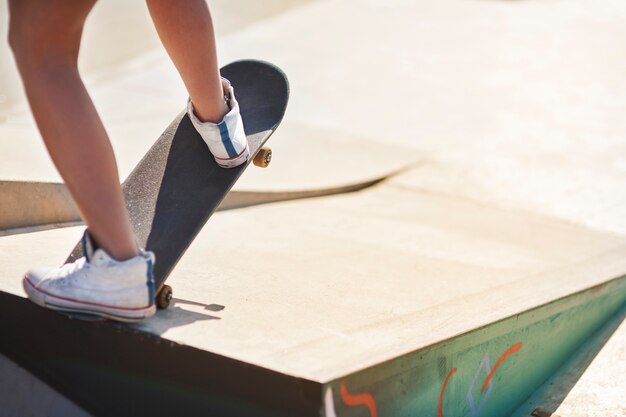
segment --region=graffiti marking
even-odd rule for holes
[[[502,355],[498,360],[491,371],[486,378],[482,386],[481,392],[483,392],[488,384],[490,384],[491,380],[497,369],[507,357],[516,352],[519,351],[522,346],[522,342],[518,342],[518,343],[514,345],[507,350]]]
[[[471,384],[468,390],[467,395],[467,399],[470,409],[472,417],[476,417],[480,415],[491,394],[491,391],[493,386],[491,381],[486,381],[489,388],[485,394],[481,399],[477,407],[472,394],[477,381],[484,367],[486,375],[489,375],[491,372],[490,357],[488,351],[484,356],[474,376]]]
[[[457,370],[457,368],[453,368],[448,374],[445,379],[440,393],[438,405],[438,417],[443,417],[443,399],[445,390],[450,378]]]
[[[328,417],[336,417],[336,412],[334,406],[334,402],[333,393],[331,388],[327,388],[325,394],[325,416]]]
[[[369,409],[370,417],[377,417],[377,407],[376,402],[370,394],[366,393],[353,395],[348,393],[345,384],[340,384],[340,390],[341,396],[343,400],[346,405],[351,407],[358,406],[365,406]]]

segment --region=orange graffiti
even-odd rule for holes
[[[485,389],[495,373],[497,369],[507,357],[516,352],[519,351],[522,346],[521,341],[511,347],[506,351],[502,355],[498,360],[486,378],[481,388],[481,392],[484,392]]]
[[[440,393],[438,405],[438,417],[443,417],[443,398],[446,387],[450,378],[457,370],[457,368],[453,368],[448,374],[445,379]]]
[[[346,405],[351,407],[358,406],[366,406],[369,410],[371,417],[377,417],[377,409],[376,402],[372,396],[372,395],[366,393],[362,394],[354,395],[349,394],[345,385],[346,384],[341,384],[340,388],[340,392],[343,400]]]

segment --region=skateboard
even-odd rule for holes
[[[155,253],[154,277],[156,292],[155,302],[158,308],[168,308],[174,291],[165,282],[174,268],[194,239],[251,162],[260,167],[267,167],[271,160],[272,150],[263,146],[279,125],[285,112],[289,96],[289,85],[286,75],[277,67],[269,63],[255,60],[244,60],[231,63],[221,69],[221,75],[230,81],[235,90],[248,140],[251,156],[247,163],[235,168],[225,169],[218,166],[205,143],[195,129],[185,111],[179,114],[150,149],[123,183],[122,187],[134,232],[141,246]],[[71,262],[82,256],[82,245],[79,241],[66,262]]]

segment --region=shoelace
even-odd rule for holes
[[[71,274],[84,267],[86,261],[87,260],[83,257],[72,263],[66,264],[61,267],[58,272],[58,276],[66,277]]]

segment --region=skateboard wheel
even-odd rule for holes
[[[157,307],[161,309],[168,308],[170,304],[173,297],[173,292],[172,288],[168,285],[164,285],[161,289],[157,294],[155,302]]]
[[[263,168],[267,167],[270,164],[272,156],[272,152],[271,148],[267,147],[262,147],[258,152],[256,156],[254,157],[253,162],[256,166]]]

